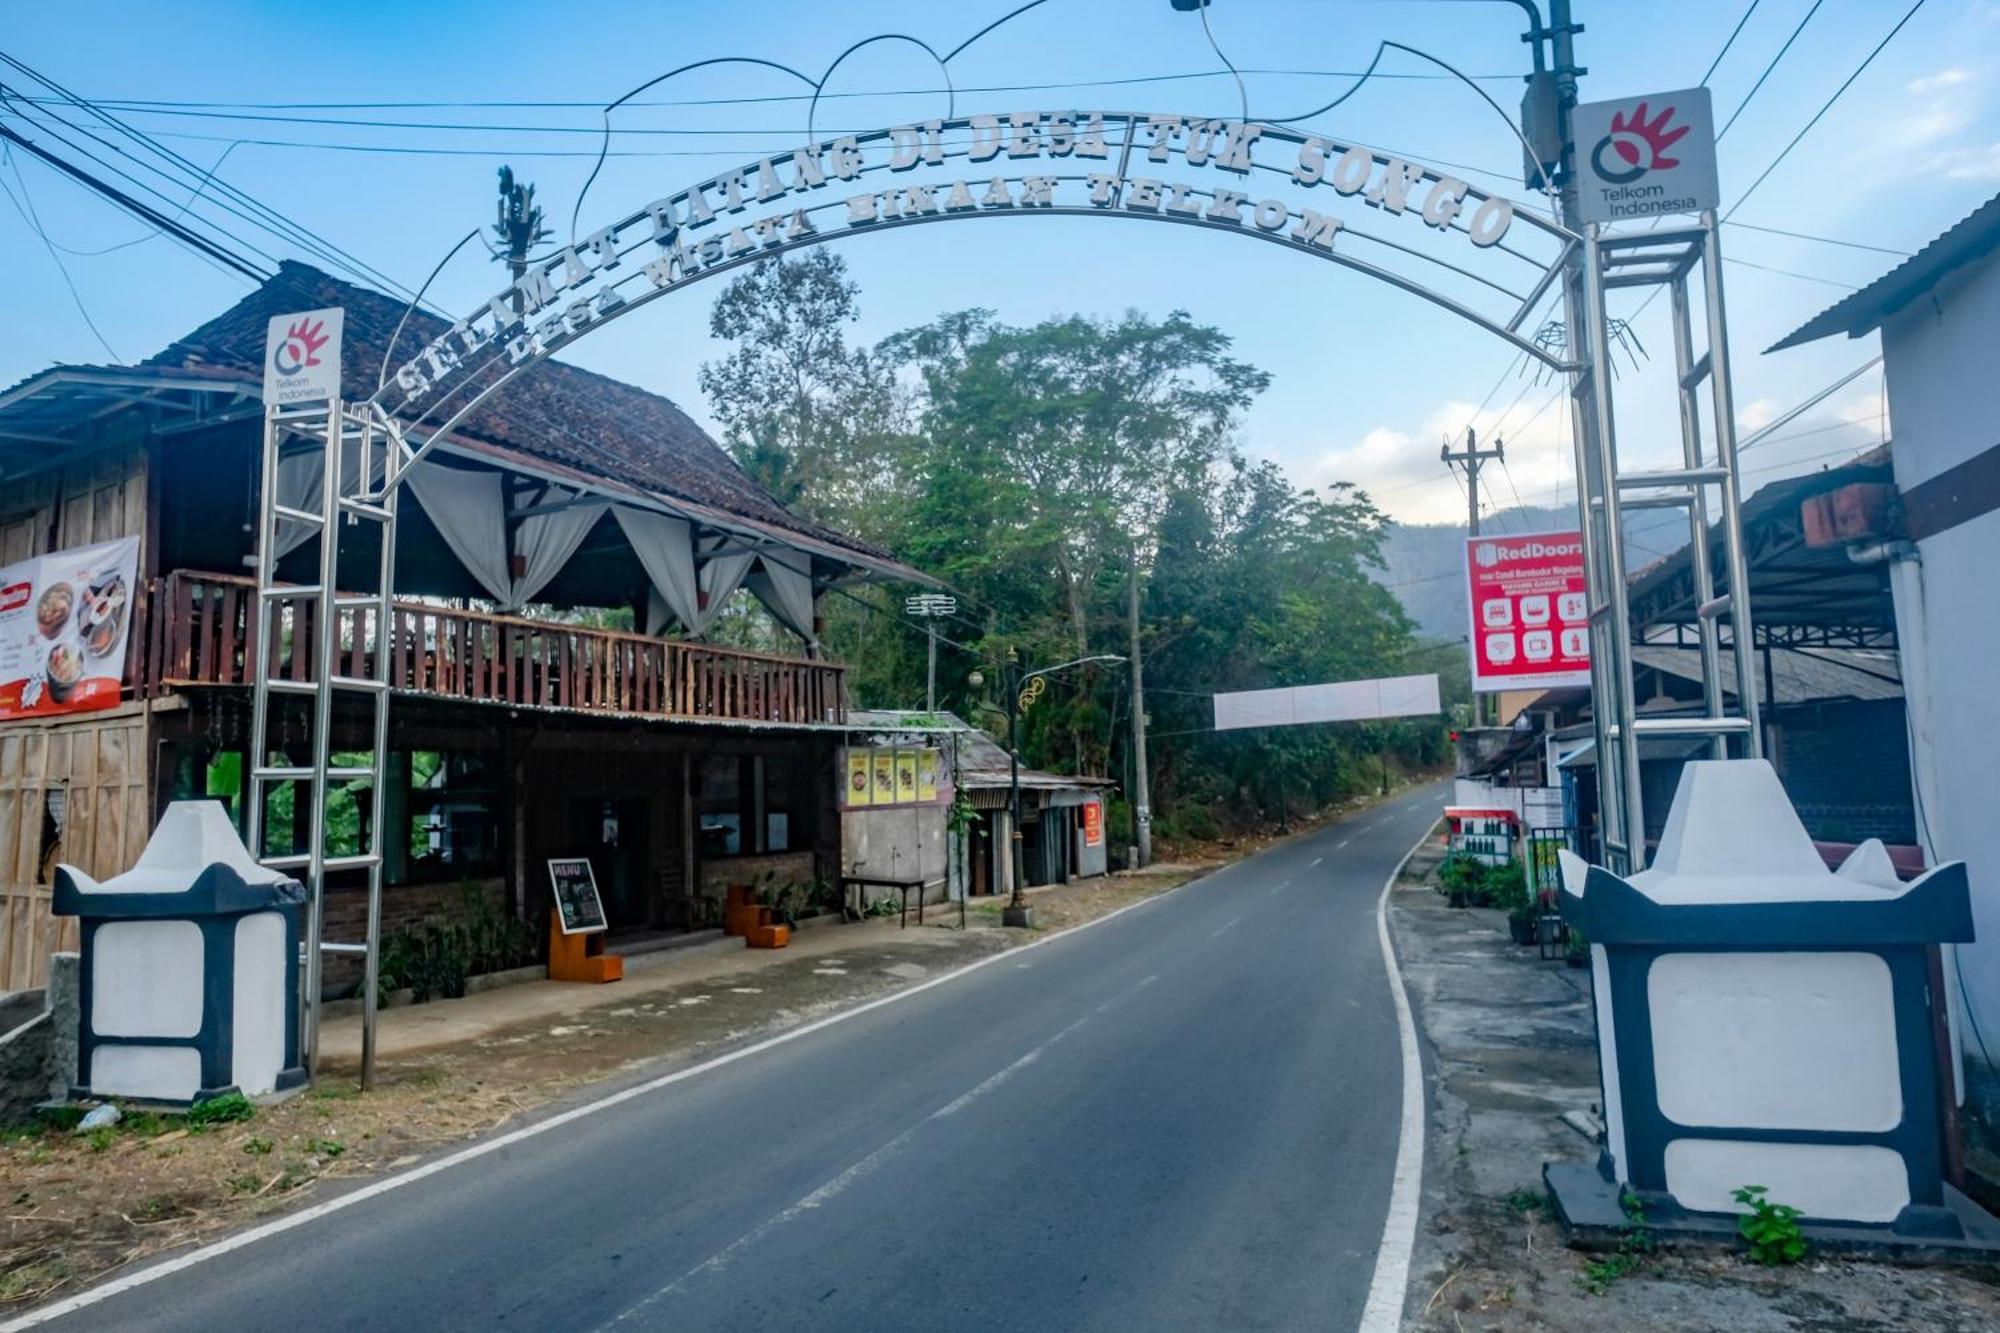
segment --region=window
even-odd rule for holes
[[[736,756],[711,756],[700,761],[698,772],[696,806],[701,854],[706,857],[739,855],[743,853],[743,797],[744,791],[743,770],[748,761]]]

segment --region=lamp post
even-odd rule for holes
[[[1011,896],[1001,915],[1004,927],[1028,928],[1032,926],[1032,911],[1024,897],[1023,839],[1019,777],[1018,728],[1019,714],[1029,683],[1071,667],[1098,662],[1125,662],[1128,658],[1114,654],[1090,655],[1022,674],[1016,649],[1009,647],[1006,660],[1007,682],[1008,747],[1010,760],[1010,864]],[[1025,701],[1031,704],[1039,691]]]

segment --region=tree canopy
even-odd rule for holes
[[[1385,746],[1407,764],[1442,758],[1442,726],[1429,722],[1211,732],[1212,693],[1438,669],[1390,592],[1368,577],[1379,566],[1384,520],[1365,495],[1343,483],[1320,494],[1294,486],[1274,463],[1246,458],[1234,440],[1241,414],[1270,383],[1267,373],[1232,356],[1229,336],[1177,310],[1158,320],[1133,311],[1113,320],[1074,315],[1012,328],[984,309],[954,312],[865,349],[847,346],[844,329],[858,316],[859,292],[838,255],[817,251],[800,260],[769,260],[735,279],[717,300],[711,328],[736,349],[701,375],[735,458],[793,505],[885,547],[944,581],[960,596],[960,614],[940,627],[939,703],[990,724],[999,662],[1010,647],[1030,666],[1129,650],[1131,581],[1137,580],[1159,832],[1201,834],[1325,803],[1375,779]],[[1024,760],[1057,770],[1129,777],[1130,684],[1124,667],[1085,667],[1056,680],[1024,720]],[[872,707],[914,706],[924,698],[924,640],[883,590],[829,596],[827,646],[849,664],[856,700]],[[988,677],[982,692],[966,684],[975,666]]]

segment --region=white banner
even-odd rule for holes
[[[119,703],[135,584],[139,539],[130,537],[32,558],[0,569],[0,721],[110,707]]]
[[[1364,720],[1442,713],[1437,675],[1428,674],[1216,694],[1214,698],[1214,726],[1217,731],[1253,727]]]

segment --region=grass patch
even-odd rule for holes
[[[1547,1211],[1547,1200],[1543,1190],[1523,1187],[1512,1190],[1503,1199],[1505,1206],[1515,1213],[1526,1215],[1543,1216]]]
[[[254,1106],[242,1093],[233,1092],[195,1104],[186,1114],[186,1125],[193,1132],[202,1132],[219,1125],[250,1120],[257,1114]]]

